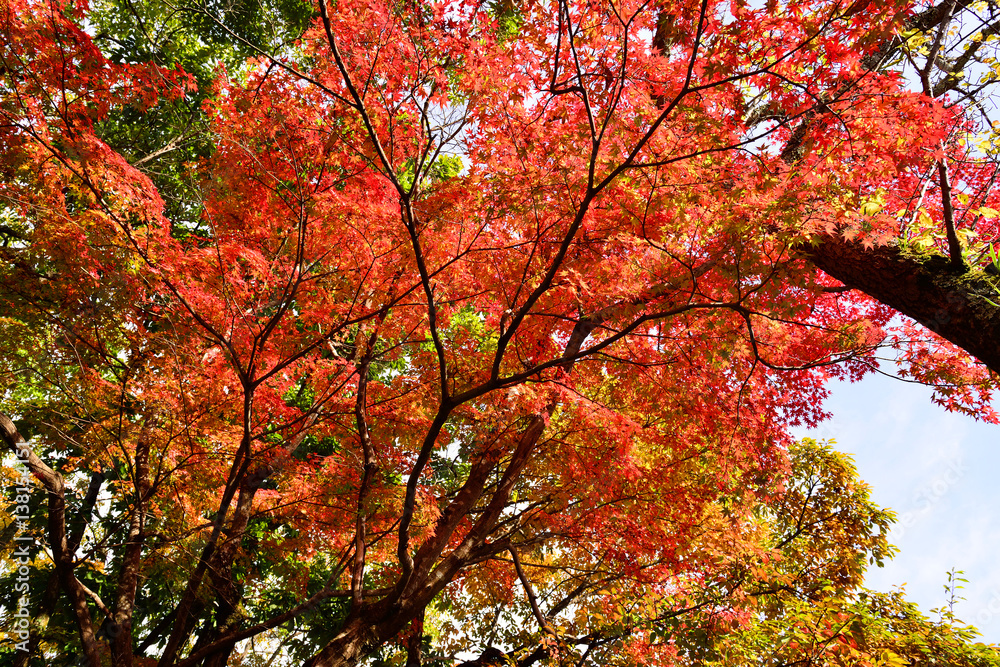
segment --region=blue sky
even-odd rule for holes
[[[861,477],[871,485],[874,501],[897,512],[899,520],[890,539],[901,551],[883,568],[870,569],[865,583],[875,590],[888,590],[905,584],[906,595],[926,612],[944,603],[948,569],[964,570],[968,583],[961,593],[966,599],[954,607],[957,617],[981,630],[983,642],[1000,644],[1000,511],[1000,483],[1000,426],[984,424],[962,415],[951,414],[931,402],[931,389],[881,376],[870,376],[860,383],[836,383],[826,406],[834,417],[813,431],[801,432],[817,438],[835,440],[837,448],[854,456]]]

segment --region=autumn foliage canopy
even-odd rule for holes
[[[849,460],[819,442],[794,443],[789,428],[819,423],[828,381],[860,378],[889,345],[903,374],[933,384],[947,407],[992,420],[990,361],[946,330],[959,319],[942,310],[935,332],[895,314],[903,307],[816,268],[829,247],[934,260],[986,282],[994,235],[992,136],[955,80],[931,68],[953,19],[972,4],[810,0],[617,2],[339,1],[308,5],[295,40],[263,40],[216,5],[146,5],[137,26],[194,25],[198,39],[174,29],[171,48],[201,54],[201,72],[170,56],[127,56],[139,33],[118,33],[126,5],[0,0],[0,368],[4,438],[32,474],[31,514],[6,532],[31,535],[30,638],[7,633],[3,664],[203,666],[281,664],[517,665],[910,664],[941,654],[954,664],[995,664],[998,658],[959,626],[928,621],[898,597],[861,590],[864,568],[887,557],[890,514],[871,503]],[[978,28],[981,61],[993,35],[986,20]],[[19,601],[12,584],[2,605],[9,619]],[[291,4],[258,10],[288,17]]]

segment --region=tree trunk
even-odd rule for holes
[[[859,243],[828,236],[822,238],[819,244],[806,250],[807,257],[823,271],[852,288],[858,289],[920,323],[977,358],[995,373],[1000,373],[1000,308],[993,303],[1000,303],[1000,290],[997,279],[979,270],[956,270],[948,258],[935,251],[920,253],[909,253],[892,246],[866,248]]]
[[[349,620],[341,632],[318,653],[304,663],[302,667],[354,667],[370,650],[374,640],[373,625],[367,616],[361,616],[353,620]]]

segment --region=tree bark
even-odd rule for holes
[[[993,303],[1000,303],[1000,281],[978,269],[957,270],[948,258],[938,252],[910,253],[893,246],[866,248],[859,243],[846,241],[836,237],[824,236],[817,245],[806,249],[805,254],[819,268],[849,287],[857,289],[920,323],[947,340],[970,353],[995,373],[1000,373],[1000,308]]]
[[[146,498],[149,488],[149,463],[150,443],[148,438],[144,437],[137,443],[134,465],[135,487],[135,503],[129,525],[117,590],[114,616],[109,631],[112,647],[112,667],[133,667],[134,660],[133,620],[138,587],[144,538],[146,514]]]

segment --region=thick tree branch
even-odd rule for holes
[[[996,373],[1000,373],[1000,309],[989,302],[998,300],[998,291],[993,278],[980,271],[956,272],[950,259],[938,253],[909,254],[893,246],[865,248],[862,244],[828,236],[822,238],[818,244],[805,250],[806,256],[823,271],[850,287],[858,289],[913,319],[974,356]]]

